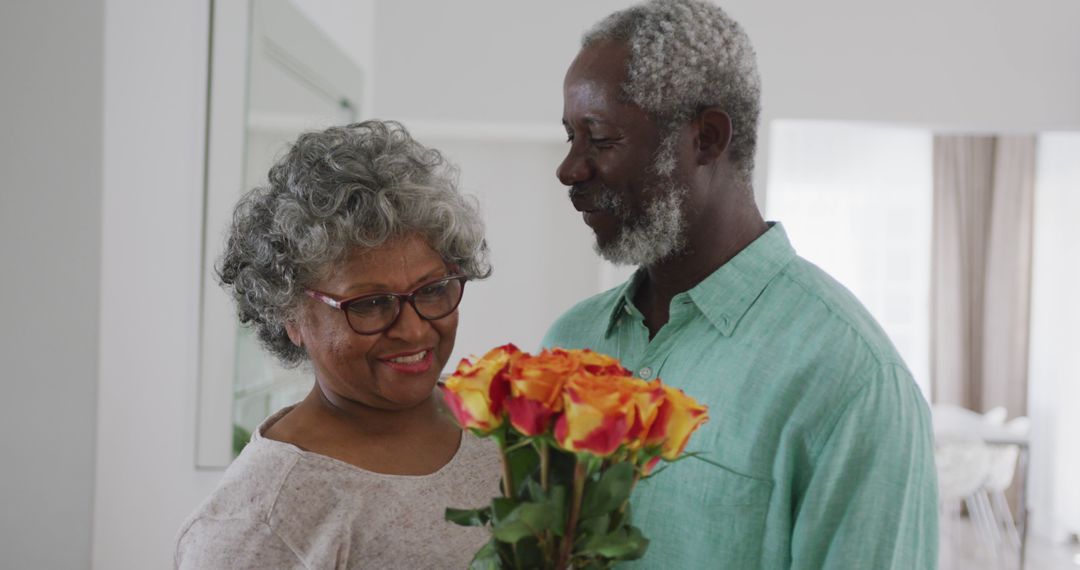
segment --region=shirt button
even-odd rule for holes
[[[625,313],[630,314],[631,314],[631,310],[628,304],[623,306]]]
[[[643,379],[647,379],[651,377],[654,371],[649,367],[645,366],[639,370],[639,377]]]

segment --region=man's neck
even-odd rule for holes
[[[687,246],[681,253],[645,267],[645,277],[641,282],[634,296],[634,302],[645,317],[645,323],[652,339],[668,320],[670,302],[675,295],[691,289],[733,258],[746,247],[769,229],[754,206],[752,212],[742,212],[724,219],[722,215],[713,224],[697,223],[692,225],[687,237]]]

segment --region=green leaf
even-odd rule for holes
[[[513,544],[526,537],[539,535],[542,531],[550,529],[555,524],[554,514],[549,504],[545,502],[525,502],[517,504],[511,511],[505,512],[505,503],[502,507],[503,512],[500,513],[500,507],[496,505],[496,512],[501,514],[496,519],[492,528],[492,535],[499,541]]]
[[[565,532],[565,526],[567,517],[568,499],[568,492],[565,486],[560,485],[556,485],[549,490],[546,502],[551,513],[552,523],[549,528],[556,536],[563,536]]]
[[[486,542],[483,547],[477,551],[469,565],[469,570],[501,570],[501,566],[499,554],[494,540]]]
[[[649,542],[636,527],[628,527],[608,534],[593,537],[584,547],[584,553],[593,554],[612,559],[629,560],[640,558],[647,549]]]
[[[528,498],[533,501],[541,501],[547,498],[547,494],[546,494],[537,480],[533,478],[528,478],[524,483],[523,491]]]
[[[483,526],[491,519],[491,507],[484,507],[477,509],[464,509],[446,508],[444,516],[445,520],[461,526]]]
[[[586,487],[584,499],[582,506],[581,517],[586,518],[608,514],[619,508],[629,497],[632,489],[634,473],[634,466],[629,462],[614,464],[602,473],[599,481]]]
[[[515,484],[514,494],[520,497],[524,492],[527,481],[537,474],[540,461],[539,457],[535,449],[531,446],[524,446],[508,453],[511,475]]]
[[[631,503],[627,502],[623,508],[615,510],[611,515],[611,520],[609,528],[618,528],[624,526],[629,525],[632,519],[631,516]]]
[[[513,568],[532,569],[539,569],[544,567],[543,554],[540,549],[539,540],[535,537],[530,536],[524,538],[512,546],[512,555],[514,562]]]
[[[584,461],[586,466],[586,472],[589,477],[601,470],[604,460],[603,458],[586,452],[586,453],[578,453],[578,461]]]

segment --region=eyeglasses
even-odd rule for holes
[[[372,335],[384,332],[396,322],[401,312],[403,302],[408,302],[414,309],[420,318],[431,321],[447,317],[458,307],[463,296],[464,286],[469,277],[463,276],[449,276],[421,285],[409,293],[383,293],[350,298],[339,301],[324,293],[312,290],[306,290],[307,295],[344,312],[350,328],[360,335]]]

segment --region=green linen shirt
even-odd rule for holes
[[[709,406],[710,419],[692,438],[687,450],[700,452],[715,465],[694,459],[679,461],[638,485],[632,500],[633,518],[651,542],[645,558],[629,566],[649,568],[798,569],[936,569],[938,541],[936,472],[928,407],[905,364],[876,322],[848,291],[815,266],[795,254],[781,225],[777,224],[699,284],[671,299],[669,320],[650,341],[643,317],[632,301],[641,272],[622,285],[577,304],[554,324],[543,341],[545,347],[588,348],[618,357],[634,374],[647,379],[659,377]]]

